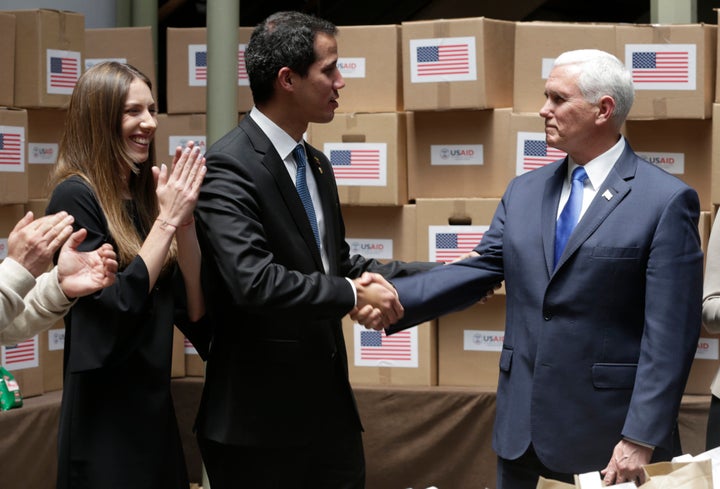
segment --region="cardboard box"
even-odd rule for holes
[[[430,321],[386,337],[384,332],[368,329],[354,322],[346,315],[342,323],[348,357],[349,376],[351,384],[399,385],[414,385],[431,386],[438,385],[437,368],[437,321]]]
[[[76,82],[82,72],[82,64],[84,45],[84,15],[72,12],[45,9],[11,11],[15,15],[16,23],[14,105],[20,107],[66,107]]]
[[[205,113],[207,106],[207,33],[206,28],[167,28],[167,114],[192,113]],[[248,112],[252,107],[253,103],[244,62],[244,52],[253,29],[249,27],[240,27],[238,31],[238,112]]]
[[[362,26],[340,26],[337,38],[339,56],[338,67],[347,85],[340,92],[338,111],[346,113],[359,112],[393,112],[402,110],[402,60],[400,48],[401,38],[399,25],[366,25]]]
[[[20,387],[21,393],[25,398],[43,394],[43,376],[42,365],[40,361],[40,354],[39,337],[35,336],[16,345],[0,346],[0,364],[13,374]],[[7,238],[16,224],[25,214],[24,205],[2,205],[0,209],[0,261],[7,257]]]
[[[61,318],[49,330],[42,332],[38,335],[40,339],[40,353],[43,375],[43,392],[49,392],[62,390],[64,378],[63,369],[65,326],[64,322]]]
[[[712,134],[713,126],[711,120],[670,120],[638,121],[628,120],[623,131],[633,150],[645,159],[673,174],[695,189],[698,193],[702,210],[712,210],[711,180],[712,174]]]
[[[510,127],[508,143],[508,151],[515,170],[515,175],[519,175],[561,159],[567,155],[564,151],[547,146],[544,125],[544,119],[537,113],[512,113],[510,120]]]
[[[404,109],[409,110],[483,109],[488,108],[510,107],[513,101],[512,91],[515,23],[479,17],[474,18],[402,22],[403,89]]]
[[[538,113],[545,101],[544,93],[546,81],[555,58],[563,52],[578,49],[599,49],[616,55],[615,27],[609,24],[542,22],[517,22],[515,33],[514,77],[513,96],[513,111],[518,112]]]
[[[26,168],[27,152],[28,117],[26,109],[0,108],[0,205],[5,204],[25,203],[28,199],[28,173]]]
[[[408,113],[408,192],[410,200],[425,198],[484,198],[501,196],[510,180],[515,176],[515,169],[508,156],[508,143],[511,108],[503,109],[472,111],[418,112]]]
[[[438,384],[444,386],[481,386],[496,389],[498,380],[499,361],[504,339],[506,299],[504,295],[496,295],[483,304],[476,304],[464,310],[443,316],[438,319]]]
[[[84,53],[85,57],[83,71],[98,63],[105,61],[116,61],[132,65],[148,77],[151,81],[155,98],[157,99],[158,89],[156,82],[156,72],[152,31],[151,26],[142,27],[102,28],[85,30],[85,36]]]
[[[156,160],[158,164],[163,163],[170,164],[175,154],[175,148],[178,146],[185,146],[188,141],[194,141],[204,152],[206,148],[206,114],[200,114],[174,115],[163,114],[158,114],[157,119],[157,128],[154,141],[155,142]]]
[[[15,18],[13,14],[0,12],[0,44],[3,48],[0,52],[0,71],[3,75],[0,79],[0,106],[12,106],[14,102],[15,39],[16,36],[15,31]]]
[[[184,377],[186,373],[185,358],[185,346],[184,342],[185,338],[182,332],[177,327],[173,327],[173,342],[172,349],[171,378],[177,378]]]
[[[413,261],[418,261],[418,254],[416,238],[417,218],[416,205],[408,205],[393,207],[374,207],[342,206],[342,213],[345,226],[345,239],[350,247],[350,255],[359,254],[367,258],[371,258],[386,262],[390,260]]]
[[[183,341],[185,356],[185,375],[192,377],[204,377],[205,373],[205,364],[190,341],[185,337]]]
[[[327,155],[333,166],[341,204],[364,205],[402,205],[408,203],[407,186],[406,128],[406,113],[369,113],[348,114],[338,113],[332,122],[325,124],[311,124],[308,130],[308,141]]]
[[[27,109],[28,121],[28,153],[27,157],[28,189],[28,199],[47,199],[51,193],[50,182],[51,176],[56,166],[59,150],[60,141],[63,135],[66,119],[66,109]]]
[[[711,199],[713,204],[720,204],[720,104],[713,103],[713,109],[711,147]]]
[[[635,100],[628,119],[710,119],[714,97],[717,44],[716,34],[717,26],[701,24],[686,25],[616,25],[617,51],[620,58],[633,73],[635,88]],[[663,70],[661,63],[673,63],[672,69]]]

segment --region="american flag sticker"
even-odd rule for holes
[[[190,44],[188,47],[188,86],[207,86],[208,55],[206,44]],[[238,44],[238,86],[249,86],[249,80],[246,68],[245,59],[246,44]]]
[[[418,368],[418,339],[416,326],[388,336],[384,332],[367,329],[358,323],[354,323],[354,365],[364,367],[387,367]]]
[[[198,355],[198,353],[196,349],[189,339],[185,338],[184,339],[184,351],[186,355]]]
[[[337,184],[345,186],[387,186],[387,143],[325,143],[323,150],[331,163]]]
[[[26,158],[25,149],[25,128],[21,126],[0,126],[0,172],[21,172],[25,171],[25,162]]]
[[[695,44],[626,44],[625,49],[625,61],[627,68],[631,71],[635,89],[640,90],[696,90],[697,57]]]
[[[81,73],[81,53],[74,51],[65,51],[48,49],[46,53],[46,67],[47,81],[46,85],[48,94],[63,94],[67,95],[71,94]]]
[[[18,370],[39,367],[39,341],[37,335],[29,339],[15,345],[11,345],[0,347],[0,363],[8,370]]]
[[[485,232],[488,230],[489,226],[462,225],[456,225],[452,226],[428,226],[429,250],[429,261],[447,263],[455,260],[461,256],[470,252],[479,244]]]
[[[520,131],[517,135],[516,176],[546,165],[560,159],[565,158],[566,153],[560,150],[547,146],[544,132],[524,132]]]
[[[409,49],[411,78],[412,83],[467,81],[477,80],[475,37],[456,37],[451,38],[417,39],[411,40]]]

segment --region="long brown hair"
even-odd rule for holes
[[[155,186],[151,168],[155,165],[154,138],[150,145],[148,161],[144,162],[133,162],[129,156],[122,133],[122,123],[125,105],[131,84],[137,78],[152,88],[150,80],[136,68],[126,64],[115,62],[103,62],[92,67],[79,78],[71,97],[67,112],[65,130],[60,143],[57,166],[52,178],[53,186],[73,175],[79,176],[92,188],[108,222],[110,234],[115,242],[120,267],[127,266],[139,252],[145,236],[151,228],[159,212]],[[129,174],[127,187],[137,210],[139,232],[124,200],[125,185],[121,176]],[[174,242],[165,263],[165,268],[176,260],[176,247]]]

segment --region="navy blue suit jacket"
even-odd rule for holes
[[[622,436],[656,446],[655,459],[669,458],[677,415],[701,327],[702,270],[703,260],[698,231],[699,205],[697,193],[675,177],[639,158],[628,145],[575,229],[556,268],[553,263],[555,221],[563,180],[567,174],[567,159],[517,177],[508,186],[489,228],[476,250],[482,256],[437,268],[415,276],[393,280],[405,309],[405,319],[387,331],[392,332],[473,304],[494,284],[504,279],[507,296],[506,332],[501,358],[493,445],[498,455],[509,460],[521,456],[531,442],[543,464],[559,472],[578,473],[603,469]]]

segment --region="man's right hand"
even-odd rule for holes
[[[118,265],[112,245],[105,243],[95,250],[87,252],[81,252],[76,249],[83,241],[87,235],[86,229],[82,229],[72,234],[60,251],[57,267],[58,271],[58,280],[61,288],[66,296],[71,299],[91,294],[114,283]]]
[[[365,272],[361,277],[353,280],[357,291],[357,305],[350,314],[350,318],[370,329],[381,330],[397,322],[403,317],[404,311],[394,288],[380,274]]]
[[[32,212],[28,212],[15,226],[8,238],[8,251],[7,255],[25,268],[35,277],[47,271],[52,263],[53,256],[72,233],[72,224],[74,220],[67,212],[62,211],[55,214],[41,217],[35,220]]]

